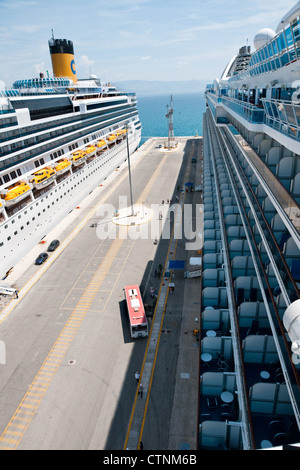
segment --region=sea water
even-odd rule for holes
[[[205,111],[205,102],[204,93],[193,93],[173,94],[173,120],[174,136],[201,136],[203,133],[202,129],[203,123],[203,115]],[[142,124],[142,133],[141,146],[149,137],[167,137],[169,122],[166,115],[170,107],[171,95],[162,94],[158,95],[137,96],[139,116]]]

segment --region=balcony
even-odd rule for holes
[[[265,112],[265,121],[267,125],[282,133],[287,135],[292,138],[296,140],[300,140],[300,104],[289,101],[285,101],[266,98],[262,100]]]
[[[247,102],[227,97],[228,96],[217,96],[211,93],[207,93],[206,96],[209,100],[210,105],[214,107],[221,105],[225,108],[227,108],[236,113],[252,124],[262,124],[265,122],[264,117],[265,113],[264,109],[259,108],[256,106]],[[217,119],[218,122],[225,122],[224,120],[220,121]]]
[[[251,123],[258,124],[264,123],[264,110],[259,108],[258,107],[247,102],[242,101],[235,99],[227,97],[222,97],[222,103],[227,107],[238,114]]]

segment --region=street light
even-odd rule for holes
[[[130,160],[129,148],[128,133],[128,121],[126,124],[126,132],[127,150],[128,163],[129,177],[130,194],[131,206],[131,216],[135,215],[134,214],[133,209],[133,205],[132,188],[131,177]]]

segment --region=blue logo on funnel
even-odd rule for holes
[[[75,63],[74,58],[71,62],[70,66],[72,71],[74,75],[76,74],[75,65]]]

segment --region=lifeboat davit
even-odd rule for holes
[[[53,182],[53,181],[56,177],[56,171],[51,167],[45,167],[40,170],[34,173],[33,178],[30,179],[30,181],[36,189],[40,189],[47,186],[48,185]]]
[[[32,189],[32,185],[30,184],[26,181],[19,181],[14,184],[1,192],[0,196],[3,201],[5,206],[9,207],[19,202],[23,199],[24,199],[31,194]]]
[[[54,164],[54,169],[56,172],[58,176],[63,174],[69,170],[70,170],[71,166],[71,162],[67,159],[65,158],[60,160]]]
[[[84,163],[86,158],[86,152],[81,150],[80,151],[74,152],[71,156],[71,161],[74,166],[78,166]]]

